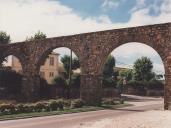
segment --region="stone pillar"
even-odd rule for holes
[[[171,110],[171,74],[166,74],[165,77],[165,83],[164,96],[164,109],[167,110]]]
[[[40,78],[38,74],[34,72],[25,72],[23,73],[22,88],[22,96],[24,100],[29,101],[36,101],[40,99]]]
[[[85,74],[81,75],[81,82],[80,95],[81,99],[85,101],[87,103],[85,104],[92,105],[100,105],[101,101],[102,93],[102,79],[101,75],[94,75],[88,74]]]

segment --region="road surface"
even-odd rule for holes
[[[114,118],[120,116],[124,116],[122,115],[129,114],[138,113],[150,110],[159,110],[163,109],[163,99],[161,98],[155,98],[143,97],[131,96],[127,96],[130,103],[134,104],[136,106],[127,107],[114,110],[103,110],[88,112],[77,113],[71,114],[66,114],[53,116],[39,117],[26,119],[22,119],[5,121],[0,121],[0,128],[70,128],[75,126],[76,125],[81,125],[86,122],[90,122],[95,121],[102,119],[109,118]]]

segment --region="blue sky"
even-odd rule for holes
[[[138,7],[137,8],[137,9],[141,9],[148,6],[150,8],[149,15],[154,16],[158,15],[161,12],[157,10],[156,10],[154,6],[159,6],[162,4],[162,0],[143,0],[145,1],[140,0],[136,1],[138,0],[59,0],[61,3],[70,7],[79,15],[84,16],[82,17],[92,16],[94,17],[103,15],[107,15],[113,23],[114,22],[120,22],[118,23],[124,22],[128,22],[131,16],[131,13],[138,3],[142,5]]]
[[[137,26],[160,23],[171,22],[171,0],[0,0],[0,30],[5,31],[10,34],[13,42],[22,41],[31,36],[39,30],[47,34],[47,37],[53,37],[89,32],[120,28],[127,27]],[[154,70],[159,71],[164,73],[163,65],[161,60],[158,54],[151,48],[145,45],[135,43],[131,44],[123,45],[111,53],[114,55],[118,62],[122,62],[128,65],[132,65],[135,60],[136,59],[142,56],[148,56],[153,60],[154,64]],[[69,52],[65,50],[60,50],[62,55]],[[117,66],[125,66],[118,63]],[[142,49],[144,50],[137,50]]]
[[[129,2],[127,1],[122,0],[118,0],[110,1],[112,3],[107,3],[103,0],[69,0],[70,1],[64,0],[60,0],[60,2],[73,8],[75,12],[76,12],[80,15],[85,17],[90,16],[96,17],[97,16],[104,15],[108,15],[112,22],[127,22],[130,17],[130,14],[128,10],[129,10],[137,3],[133,0],[129,0]]]

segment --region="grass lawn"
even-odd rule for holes
[[[58,111],[44,112],[39,112],[23,113],[18,114],[4,115],[0,115],[0,121],[6,120],[21,119],[25,118],[40,117],[44,116],[57,115],[63,114],[76,113],[83,112],[94,111],[108,109],[114,109],[124,107],[131,106],[131,104],[124,103],[124,104],[108,105],[103,105],[99,107],[93,106],[85,106],[81,108],[77,108],[73,109],[67,108],[62,111]]]

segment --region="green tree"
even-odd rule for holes
[[[103,87],[112,87],[116,85],[115,76],[113,76],[117,73],[114,72],[115,62],[115,58],[111,55],[109,55],[103,69],[103,79],[102,83]]]
[[[31,41],[41,39],[45,39],[47,37],[46,34],[45,34],[39,30],[38,32],[33,35],[35,36],[31,36],[31,37],[26,39],[26,41]]]
[[[135,80],[142,81],[146,80],[148,81],[153,78],[155,77],[154,73],[152,73],[153,65],[152,60],[151,62],[150,58],[146,57],[142,57],[138,59],[135,61],[133,68],[134,70],[134,76]]]
[[[65,79],[61,76],[58,76],[54,78],[53,83],[54,85],[59,87],[60,85],[62,87],[63,85],[63,87],[67,85],[67,83]]]
[[[119,76],[126,79],[128,81],[132,80],[133,78],[133,70],[131,69],[124,69],[126,70],[122,70],[119,72]]]
[[[68,55],[66,55],[61,58],[61,62],[62,62],[67,76],[67,78],[69,74],[70,62],[70,56]],[[79,59],[75,57],[75,58],[72,59],[72,70],[79,68],[80,68],[80,66]]]
[[[9,35],[5,32],[4,31],[0,31],[0,44],[6,44],[10,43],[11,39],[10,41],[10,35]]]
[[[109,55],[106,62],[104,66],[103,72],[103,76],[106,77],[112,77],[114,72],[114,70],[113,70],[115,66],[115,58],[111,55]]]
[[[10,41],[10,35],[9,35],[5,32],[4,31],[0,31],[0,46],[2,44],[6,44],[10,43],[11,39]],[[2,65],[3,61],[6,61],[5,57],[0,53],[0,67],[4,66],[3,65],[3,63]]]

